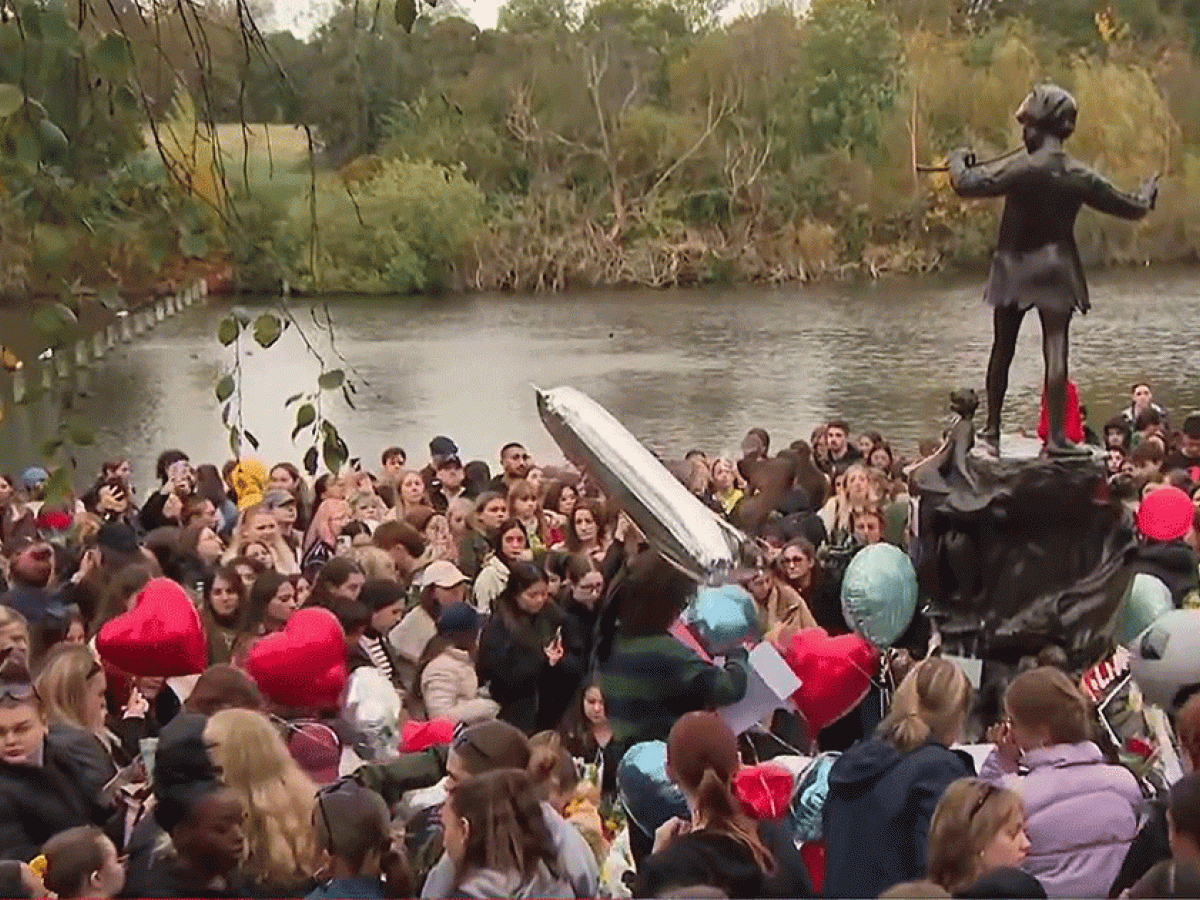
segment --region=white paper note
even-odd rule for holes
[[[720,715],[736,734],[741,734],[775,710],[787,706],[791,695],[802,685],[799,679],[772,645],[764,641],[750,651],[748,658],[749,662],[748,684],[745,697],[741,701],[719,709]]]

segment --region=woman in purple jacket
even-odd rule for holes
[[[1143,794],[1136,778],[1124,767],[1107,764],[1093,740],[1089,701],[1059,668],[1041,667],[1018,676],[1005,693],[1005,718],[993,751],[983,766],[979,777],[1017,792],[1023,800],[1030,848],[1022,869],[1040,880],[1049,897],[1105,897],[1138,830]]]

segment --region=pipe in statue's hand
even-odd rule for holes
[[[973,168],[976,164],[976,157],[973,150],[965,147],[959,147],[949,153],[948,162],[953,165],[956,161],[966,168]]]

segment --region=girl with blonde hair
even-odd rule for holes
[[[937,804],[951,782],[975,774],[969,757],[948,749],[957,743],[973,697],[973,688],[962,670],[948,659],[930,658],[915,665],[896,690],[892,706],[873,739],[855,745],[835,762],[829,774],[829,791],[824,813],[823,835],[827,846],[827,866],[824,890],[827,896],[874,897],[896,884],[925,877],[929,827]]]
[[[245,709],[225,709],[213,715],[205,726],[204,735],[212,762],[222,773],[224,781],[238,797],[245,813],[245,859],[243,870],[264,893],[276,893],[281,896],[304,896],[314,887],[319,864],[319,853],[312,822],[317,787],[294,761],[275,726],[263,714]]]
[[[841,477],[835,480],[835,488],[840,480],[842,486],[821,508],[819,515],[826,529],[831,546],[843,543],[853,534],[852,514],[877,507],[880,501],[878,487],[872,480],[871,474],[867,467],[858,462],[849,466]]]
[[[372,545],[353,547],[349,555],[351,559],[355,561],[363,571],[366,580],[390,580],[395,581],[397,577],[396,563],[390,554],[383,550]]]
[[[106,698],[107,681],[103,668],[91,649],[84,645],[58,644],[48,653],[35,684],[51,732],[66,733],[79,740],[78,747],[88,746],[93,776],[101,787],[133,756],[122,745],[121,739],[106,724],[107,707]],[[133,748],[144,734],[148,702],[134,689],[124,711],[129,727],[123,728]]]
[[[984,876],[1002,869],[1016,868],[1026,858],[1030,844],[1025,832],[1025,815],[1020,795],[976,778],[965,778],[952,783],[939,802],[930,825],[928,872],[929,880],[954,895],[970,888]],[[1039,891],[1033,890],[1030,896],[1035,896]]]
[[[525,532],[530,550],[539,558],[549,546],[541,502],[534,487],[526,479],[519,479],[510,486],[507,498],[509,515],[520,523]]]
[[[1040,880],[1051,897],[1107,896],[1138,830],[1143,794],[1135,775],[1122,766],[1108,764],[1093,739],[1092,706],[1074,682],[1058,668],[1044,666],[1019,674],[1008,687],[1004,699],[1005,720],[993,732],[996,747],[981,768],[981,777],[996,785],[1018,790],[1024,802],[1031,847],[1022,869]]]
[[[227,563],[243,555],[248,545],[256,542],[264,545],[269,550],[274,570],[284,575],[297,574],[300,570],[295,556],[280,532],[278,522],[272,510],[265,503],[257,503],[245,509],[240,515],[237,527],[223,558],[223,562]]]

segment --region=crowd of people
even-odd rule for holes
[[[1094,705],[1049,648],[1005,685],[998,714],[984,722],[992,748],[981,767],[961,748],[978,695],[970,677],[916,626],[886,656],[884,675],[852,713],[815,734],[795,712],[782,711],[749,734],[736,735],[716,711],[746,695],[749,669],[744,647],[709,660],[672,632],[696,585],[656,553],[585,471],[536,463],[520,442],[503,446],[495,474],[483,460],[464,463],[452,438],[435,436],[421,460],[394,446],[381,453],[379,467],[307,478],[292,464],[245,459],[197,465],[180,449],[160,454],[154,486],[132,485],[128,460],[114,458],[79,498],[44,497],[50,474],[37,466],[0,479],[0,860],[0,897],[29,897],[1001,897],[1200,896],[1200,776],[1187,774],[1164,793],[1121,764],[1102,737]],[[783,647],[802,629],[849,634],[840,601],[841,576],[860,549],[884,541],[909,549],[911,508],[906,473],[937,441],[905,459],[879,434],[833,419],[780,451],[763,428],[750,429],[732,456],[692,449],[666,465],[703,504],[753,537],[760,555],[743,579],[766,639]],[[1094,435],[1081,412],[1068,436],[1104,447],[1111,491],[1132,506],[1154,489],[1182,489],[1200,506],[1200,415],[1187,416],[1175,432],[1146,385],[1134,385],[1129,404]],[[123,671],[97,651],[97,636],[106,625],[166,592],[184,590],[202,620],[208,668],[194,676],[158,677]],[[335,615],[345,641],[345,678],[335,702],[287,703],[247,670],[257,645],[314,606]],[[774,758],[827,759],[817,833],[802,841],[777,804],[755,802],[741,772]],[[674,805],[663,815],[631,814],[631,796],[651,793],[622,782],[627,751],[660,740]],[[1196,602],[1200,513],[1190,534],[1148,555],[1180,606]],[[1200,764],[1200,696],[1170,710],[1188,771]],[[296,657],[293,696],[315,675]],[[612,872],[615,845],[627,846],[628,866]]]

